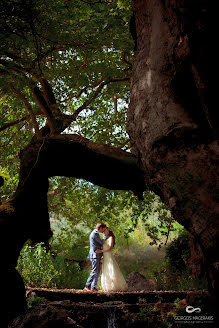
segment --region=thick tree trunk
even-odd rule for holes
[[[212,47],[210,40],[209,13],[206,1],[186,1],[138,0],[133,2],[137,34],[137,54],[133,70],[131,82],[131,98],[128,116],[128,131],[131,139],[133,151],[136,154],[145,176],[145,181],[170,207],[175,219],[191,232],[195,242],[193,250],[199,258],[208,274],[211,290],[218,288],[218,261],[219,238],[218,174],[219,162],[218,123],[212,89],[213,82]]]

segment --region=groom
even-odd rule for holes
[[[106,236],[105,235],[103,239],[100,238],[99,233],[103,233],[106,229],[106,225],[103,223],[99,223],[96,225],[96,229],[94,229],[90,235],[90,250],[88,256],[92,264],[92,269],[89,277],[86,283],[84,290],[87,291],[97,291],[96,285],[100,274],[100,269],[102,253],[98,253],[98,250],[100,250],[106,238]]]

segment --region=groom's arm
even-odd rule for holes
[[[95,234],[93,240],[93,244],[96,252],[96,248],[97,249],[101,248],[103,244],[103,239],[102,241],[99,235],[100,234]]]
[[[102,240],[99,236],[99,241],[101,242],[101,246],[99,250],[99,247],[95,252],[98,254],[103,253],[102,246],[105,241],[107,238],[106,234],[103,238]]]
[[[104,243],[107,238],[107,236],[104,236],[102,240],[99,236],[99,240],[101,247],[102,247]]]
[[[103,244],[105,241],[107,237],[108,236],[104,236],[102,240],[99,235],[100,234],[95,234],[94,239],[94,240],[96,243],[95,252],[98,254],[102,253],[102,248]]]

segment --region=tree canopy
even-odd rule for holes
[[[125,131],[126,112],[129,95],[129,79],[131,64],[133,60],[133,42],[129,34],[129,22],[131,10],[129,1],[76,1],[2,1],[0,5],[1,16],[0,21],[1,38],[0,53],[0,80],[1,108],[0,112],[1,152],[1,158],[5,158],[8,165],[4,170],[5,162],[0,164],[3,176],[7,177],[7,170],[13,170],[13,176],[18,169],[18,152],[30,141],[33,136],[37,137],[65,132],[79,134],[95,142],[107,143],[120,148],[128,147],[128,137]]]
[[[81,0],[67,1],[17,1],[2,1],[0,5],[0,39],[0,116],[1,120],[0,133],[1,154],[0,173],[5,179],[5,183],[1,190],[2,200],[7,200],[16,189],[19,177],[20,152],[30,141],[65,134],[76,134],[95,143],[107,145],[130,152],[129,138],[126,132],[126,113],[129,101],[129,82],[134,55],[134,43],[131,37],[129,23],[132,14],[130,0],[86,1]],[[125,234],[131,231],[136,224],[136,219],[142,215],[153,241],[159,239],[158,226],[147,222],[148,215],[135,197],[127,192],[111,192],[92,185],[88,182],[60,177],[50,177],[49,204],[52,215],[59,215],[75,219],[75,223],[87,220],[88,226],[94,224],[95,220],[108,218],[109,223],[118,225],[118,231],[122,228]],[[144,196],[147,211],[157,211],[159,219],[165,213],[163,222],[164,234],[167,234],[170,217],[168,210],[164,210],[162,205],[157,206],[155,196],[149,193]]]
[[[0,70],[1,78],[0,82],[3,110],[1,131],[20,120],[20,126],[29,120],[29,128],[37,135],[48,134],[47,130],[38,131],[44,126],[46,121],[51,133],[61,133],[67,129],[78,132],[96,142],[98,129],[99,141],[108,142],[110,136],[112,144],[125,143],[120,126],[125,121],[120,117],[124,115],[124,108],[128,98],[128,83],[131,64],[133,43],[129,35],[129,26],[130,8],[128,1],[86,2],[80,0],[76,1],[1,1],[1,50]],[[96,125],[91,130],[93,114],[97,120]],[[117,130],[111,128],[113,123],[117,123]],[[117,117],[112,121],[113,115]],[[120,110],[123,115],[119,115]]]

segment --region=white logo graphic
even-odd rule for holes
[[[194,313],[192,312],[200,313],[201,311],[201,309],[199,308],[194,308],[194,307],[189,305],[189,306],[186,307],[186,312],[189,313]]]

